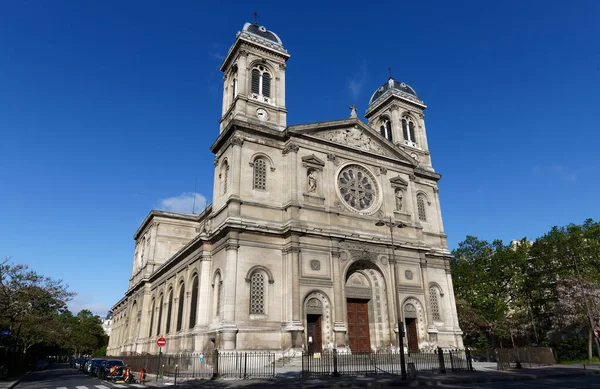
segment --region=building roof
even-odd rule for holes
[[[411,100],[416,98],[418,102],[419,100],[418,95],[414,89],[406,83],[397,81],[390,77],[387,82],[378,88],[373,94],[369,102],[369,107],[374,103],[389,90],[394,90],[400,92],[401,95],[405,95]]]
[[[283,44],[281,40],[277,34],[272,31],[267,30],[264,26],[260,26],[255,23],[251,23],[247,22],[243,27],[241,33],[249,33],[265,40],[275,44],[283,48]]]

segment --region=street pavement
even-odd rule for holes
[[[456,389],[496,388],[508,389],[524,387],[529,388],[575,389],[582,388],[600,388],[600,365],[560,365],[499,371],[495,370],[495,364],[474,363],[476,371],[441,374],[424,374],[405,381],[396,376],[342,377],[335,378],[331,377],[304,379],[299,379],[297,374],[287,374],[269,379],[233,380],[196,380],[178,381],[177,386],[181,388],[247,389],[270,388],[301,389],[341,388],[385,388],[407,386],[417,387],[426,386],[437,386],[441,388]],[[7,382],[0,382],[0,389],[101,389],[124,388],[167,387],[175,385],[172,380],[154,381],[152,375],[147,385],[135,384],[116,384],[90,377],[63,364],[50,366],[49,370],[30,372],[19,381]]]
[[[78,370],[70,368],[66,364],[51,365],[47,370],[34,371],[26,375],[12,387],[15,389],[101,389],[124,388],[147,388],[147,386],[139,384],[117,384],[101,380],[96,377],[91,377]],[[4,386],[0,385],[0,388],[11,388],[10,384],[6,383]]]

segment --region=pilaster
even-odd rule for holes
[[[339,349],[346,349],[347,345],[346,343],[347,325],[344,315],[345,296],[344,289],[345,283],[341,276],[341,266],[339,244],[339,240],[333,238],[332,243],[332,249],[331,253],[333,268],[334,298],[334,318],[333,328],[335,339],[335,347]]]

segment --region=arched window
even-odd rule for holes
[[[231,78],[232,76],[232,81],[231,85],[232,89],[232,101],[234,100],[237,95],[238,90],[237,86],[237,66],[236,66],[232,69]]]
[[[161,295],[159,307],[159,311],[158,322],[157,326],[156,335],[160,335],[161,325],[162,321],[163,307],[164,301],[164,297],[165,296]]]
[[[386,119],[382,122],[382,123],[380,127],[380,134],[385,138],[390,141],[393,141],[392,136],[392,128],[390,120]]]
[[[178,313],[177,318],[176,331],[180,331],[182,329],[183,319],[184,300],[185,292],[185,286],[182,282],[180,289],[178,301]]]
[[[266,190],[266,161],[262,158],[258,158],[254,160],[253,169],[253,188],[260,190]]]
[[[151,306],[150,319],[149,331],[148,336],[151,337],[152,335],[153,325],[154,321],[155,307],[155,299],[153,299],[152,302]]]
[[[417,197],[417,203],[418,217],[420,221],[427,221],[426,209],[425,205],[426,201],[425,196],[422,194],[418,194]]]
[[[169,333],[170,331],[171,320],[173,301],[173,291],[172,288],[169,292],[168,303],[166,323],[166,331],[164,332]]]
[[[431,286],[429,290],[430,306],[433,320],[440,321],[441,321],[441,317],[439,305],[438,300],[438,290],[435,286]]]
[[[199,277],[195,276],[192,283],[192,287],[191,304],[189,322],[189,329],[193,328],[196,324],[196,316],[198,300],[198,278]]]
[[[221,180],[221,186],[222,194],[226,194],[228,189],[228,176],[229,166],[227,160],[225,160],[222,165],[221,168],[220,176],[219,176]]]
[[[264,66],[257,66],[252,70],[251,83],[252,98],[258,99],[262,96],[264,102],[270,102],[271,76],[268,72]]]
[[[416,147],[417,143],[415,133],[415,127],[414,123],[410,117],[404,116],[402,119],[402,128],[404,140],[406,145]]]
[[[220,316],[221,309],[222,291],[222,286],[221,275],[218,271],[214,278],[213,289],[213,316]]]
[[[262,273],[256,272],[250,277],[250,314],[264,314],[265,312],[264,306],[265,292],[265,277]]]

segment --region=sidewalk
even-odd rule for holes
[[[25,375],[25,374],[20,377],[14,378],[13,378],[9,380],[0,380],[0,389],[11,389],[15,387],[21,380]]]
[[[474,363],[475,372],[461,372],[442,374],[418,374],[416,378],[404,381],[397,376],[381,375],[365,377],[329,377],[306,379],[299,379],[297,374],[267,379],[235,380],[192,380],[182,381],[178,380],[177,387],[186,388],[231,388],[250,389],[270,387],[277,388],[283,387],[287,389],[334,388],[385,388],[403,386],[432,386],[444,384],[456,384],[479,383],[502,381],[510,381],[533,380],[550,378],[573,377],[587,375],[600,375],[600,365],[596,364],[584,365],[558,365],[517,369],[502,371],[495,370],[495,364],[486,364]],[[165,379],[164,383],[149,382],[147,386],[171,386],[175,383],[171,380]]]

